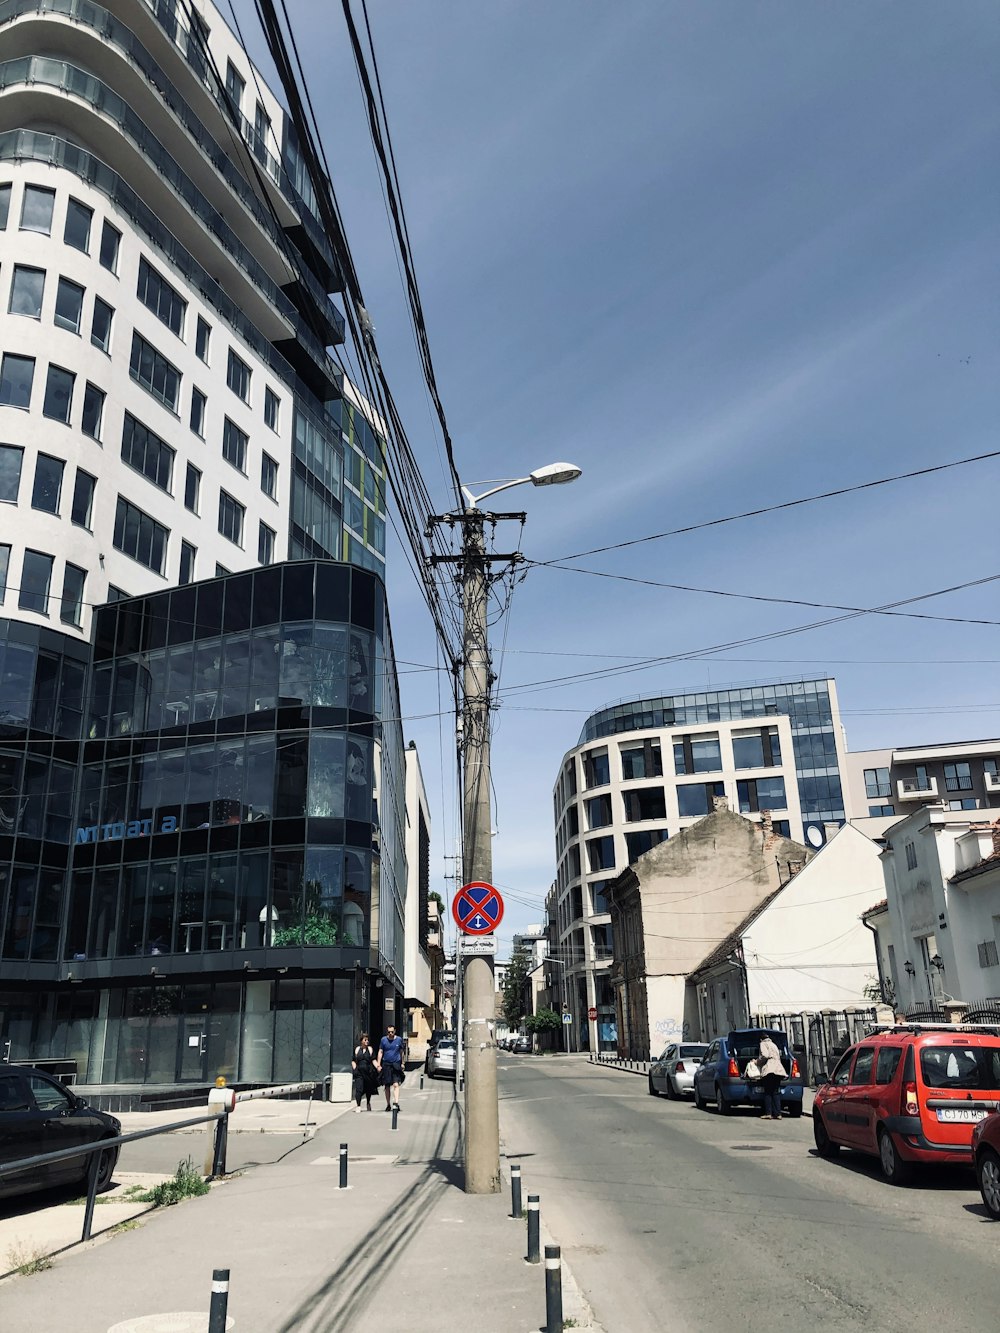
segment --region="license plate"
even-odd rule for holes
[[[986,1118],[988,1113],[986,1109],[958,1108],[956,1109],[937,1109],[937,1118],[939,1122],[966,1123],[975,1123]]]

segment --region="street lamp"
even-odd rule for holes
[[[452,563],[458,566],[463,587],[463,679],[462,739],[464,840],[462,867],[463,883],[492,882],[490,740],[489,713],[492,676],[488,635],[487,604],[491,563],[515,564],[520,555],[486,554],[484,528],[487,516],[492,523],[505,518],[525,519],[523,514],[486,514],[477,507],[487,497],[522,484],[540,486],[569,483],[581,475],[581,469],[568,463],[553,463],[537,469],[525,477],[498,481],[477,497],[465,487],[461,488],[467,508],[429,518],[430,524],[462,525],[462,553],[430,556],[431,564]],[[469,1193],[495,1193],[499,1191],[499,1133],[495,1042],[491,1038],[495,1004],[492,956],[468,956],[463,965],[465,1080],[465,1126],[464,1145],[465,1191]]]

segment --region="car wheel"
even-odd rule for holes
[[[666,1082],[666,1095],[669,1100],[677,1100],[678,1094],[674,1084],[672,1075],[668,1075]]]
[[[839,1153],[840,1145],[831,1140],[820,1113],[814,1112],[813,1120],[814,1126],[814,1139],[818,1155],[825,1159],[832,1159]]]
[[[731,1103],[723,1096],[720,1089],[717,1084],[715,1091],[717,1110],[718,1114],[723,1115],[727,1115],[731,1114],[733,1108]]]
[[[788,1103],[788,1109],[789,1113],[792,1118],[798,1118],[802,1116],[803,1112],[803,1105],[801,1101]]]
[[[912,1177],[912,1165],[901,1158],[891,1135],[887,1130],[881,1129],[879,1133],[878,1145],[880,1162],[884,1178],[891,1184],[901,1186],[906,1185]]]
[[[117,1163],[119,1152],[118,1148],[109,1148],[100,1153],[97,1171],[97,1183],[96,1188],[98,1193],[104,1192],[111,1186],[114,1172]]]
[[[648,1090],[650,1095],[655,1097],[659,1095],[653,1084],[652,1076],[650,1073],[648,1076]]]
[[[696,1108],[700,1110],[707,1110],[707,1104],[703,1098],[697,1082],[694,1083],[694,1103]]]
[[[976,1173],[984,1204],[992,1217],[996,1220],[1000,1220],[1000,1157],[991,1148],[985,1148],[980,1153],[976,1162]]]

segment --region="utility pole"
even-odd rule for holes
[[[460,525],[463,535],[460,555],[430,555],[430,564],[449,563],[457,565],[463,590],[462,725],[463,816],[464,824],[462,883],[492,883],[492,825],[490,753],[490,692],[493,682],[489,647],[487,607],[491,564],[515,565],[524,558],[518,553],[486,553],[484,524],[509,520],[526,521],[526,513],[484,513],[477,505],[489,495],[526,483],[538,486],[567,483],[580,475],[580,468],[560,462],[536,470],[531,475],[497,484],[477,498],[463,486],[466,508],[428,519],[431,524]],[[492,955],[463,956],[459,931],[456,964],[461,973],[465,1083],[464,1165],[465,1191],[474,1195],[500,1192],[494,967]]]

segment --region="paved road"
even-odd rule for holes
[[[815,1322],[827,1330],[994,1331],[1000,1285],[1000,1225],[988,1220],[971,1173],[953,1169],[929,1172],[915,1188],[901,1189],[884,1184],[875,1161],[844,1152],[836,1162],[824,1162],[813,1152],[811,1119],[765,1122],[745,1111],[726,1118],[648,1095],[645,1079],[587,1064],[585,1058],[500,1057],[501,1122],[508,1159],[521,1161],[525,1193],[540,1193],[542,1213],[603,1327],[615,1330],[800,1330]]]

